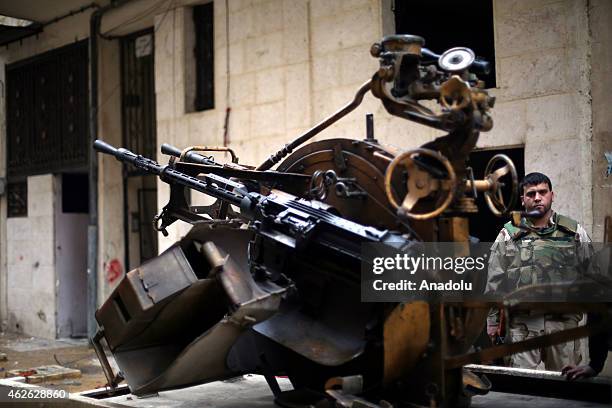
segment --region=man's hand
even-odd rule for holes
[[[566,379],[570,381],[575,380],[581,378],[587,378],[596,376],[597,374],[589,365],[575,366],[571,365],[563,366],[561,373],[566,376]]]

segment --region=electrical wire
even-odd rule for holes
[[[224,123],[223,144],[226,148],[229,143],[229,120],[231,111],[230,102],[230,41],[229,34],[230,36],[229,23],[229,8],[228,4],[229,0],[225,0],[225,15],[226,19],[225,23],[226,35],[226,109]]]
[[[162,25],[168,13],[173,7],[176,1],[177,0],[172,0],[169,4],[169,5],[161,19],[158,26],[154,29],[154,32],[155,34]],[[173,28],[174,30],[174,25]]]
[[[118,38],[109,34],[112,32],[117,29],[134,23],[147,17],[157,9],[162,3],[169,2],[169,6],[166,12],[162,18],[162,23],[172,4],[174,4],[175,0],[160,0],[152,6],[141,13],[140,14],[120,23],[109,29],[104,33],[100,33],[100,36],[103,38],[112,40]]]
[[[97,106],[97,112],[100,112],[101,110],[110,100],[121,85],[120,79],[118,82],[109,93],[107,97]],[[175,4],[176,0],[170,0],[168,6],[157,27],[155,27],[153,34],[155,34],[162,25],[166,17],[171,9]],[[131,19],[116,26],[107,31],[107,33],[118,28],[132,23],[144,18],[148,14],[144,14],[136,18]],[[149,13],[152,9],[157,7],[160,4],[169,0],[162,0],[157,3],[151,8],[147,9],[144,13]],[[106,34],[99,33],[101,37],[105,38]],[[110,37],[112,39],[116,38]]]

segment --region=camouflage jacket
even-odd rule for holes
[[[590,239],[582,226],[575,221],[566,217],[553,212],[548,227],[541,229],[534,229],[528,220],[522,219],[523,229],[508,223],[501,230],[492,246],[489,261],[487,282],[485,293],[497,293],[501,296],[524,286],[545,283],[557,282],[575,279],[581,266],[587,263],[591,254]],[[498,319],[494,310],[489,316],[489,325],[495,324]]]

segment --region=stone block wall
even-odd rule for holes
[[[224,2],[215,2],[215,109],[202,112],[185,113],[184,96],[193,81],[184,65],[193,63],[183,49],[189,41],[189,7],[175,8],[173,17],[157,18],[156,45],[156,82],[158,118],[158,141],[176,143],[180,148],[192,144],[218,145],[222,143],[225,108],[231,107],[229,126],[230,144],[244,163],[258,164],[273,152],[350,101],[359,87],[376,71],[378,62],[368,54],[370,45],[382,37],[392,13],[387,1],[363,0],[332,2],[317,0],[230,1],[227,28]],[[602,228],[593,229],[591,178],[591,93],[589,17],[586,0],[568,0],[506,1],[494,0],[495,49],[498,87],[489,91],[498,98],[493,114],[495,125],[491,132],[481,134],[478,147],[525,146],[526,172],[541,171],[551,176],[557,197],[555,209],[579,220],[589,232],[599,236]],[[405,148],[418,146],[443,133],[388,115],[377,98],[368,94],[359,108],[313,139],[338,137],[361,138],[365,135],[365,112],[375,113],[375,136],[383,142]],[[189,229],[184,225],[172,228],[170,238],[161,240],[163,249]],[[167,187],[160,185],[159,206],[167,201]],[[229,51],[229,101],[226,96]]]
[[[99,236],[98,295],[99,304],[106,298],[114,287],[105,280],[107,263],[113,259],[124,260],[123,249],[122,181],[121,166],[114,158],[99,156],[99,217],[100,221]],[[99,68],[99,137],[113,144],[121,144],[121,136],[119,56],[119,41],[110,41],[100,40]],[[91,9],[46,26],[44,32],[3,48],[0,52],[0,66],[25,59],[68,44],[88,38]],[[44,227],[52,215],[38,215],[39,219],[34,223],[22,218],[6,219],[6,196],[0,196],[0,319],[11,324],[16,320],[11,315],[13,308],[13,301],[22,301],[12,294],[14,281],[9,279],[9,269],[17,265],[11,265],[10,251],[19,247],[19,243],[14,243],[13,232],[26,233],[36,235],[40,228]],[[0,178],[6,175],[5,143],[6,137],[6,108],[5,91],[0,96]],[[39,206],[50,204],[49,200],[40,200],[36,197],[30,201],[37,212]],[[5,69],[0,69],[0,80],[5,88]],[[47,322],[40,323],[46,327],[53,318],[46,313]],[[40,331],[55,337],[55,331]],[[24,278],[11,274],[18,281]],[[42,302],[44,298],[40,297],[36,302]],[[56,306],[49,304],[48,308]],[[24,331],[29,334],[36,333]]]
[[[278,0],[250,1],[229,1],[229,18],[226,18],[225,3],[218,1],[214,3],[215,49],[215,109],[192,113],[184,97],[191,94],[194,85],[191,54],[185,52],[193,44],[190,7],[178,7],[165,16],[160,14],[156,18],[156,79],[158,143],[172,143],[181,148],[190,145],[222,145],[226,107],[231,107],[229,123],[229,146],[235,150],[242,163],[256,165],[287,143],[352,100],[357,90],[378,69],[378,61],[369,54],[370,46],[381,38],[392,14],[389,1],[361,0],[336,2],[297,0]],[[376,98],[368,94],[359,108],[323,132],[313,140],[338,137],[365,138],[365,113],[375,113],[375,134],[381,141],[407,147],[415,147],[442,133],[389,116]],[[160,249],[166,248],[189,229],[189,225],[178,223],[169,229],[170,237],[160,239]],[[168,189],[164,183],[158,183],[158,208],[167,203]],[[209,199],[194,193],[193,204],[211,203]],[[167,161],[167,157],[160,157],[160,161]],[[229,100],[227,89],[229,77]]]
[[[610,115],[610,105],[611,99],[609,90],[612,85],[612,27],[610,23],[612,19],[612,2],[605,0],[596,0],[589,3],[590,28],[593,35],[591,39],[591,79],[592,87],[591,92],[592,100],[593,120],[591,157],[592,169],[593,213],[593,240],[601,242],[604,238],[604,223],[606,217],[610,217],[612,223],[612,176],[605,176],[608,164],[603,153],[612,151],[612,115]],[[608,353],[606,364],[602,372],[605,375],[612,376],[612,353]],[[612,236],[607,236],[608,241],[612,241]]]
[[[587,1],[561,0],[554,1],[494,0],[495,36],[495,47],[498,88],[491,91],[498,99],[493,111],[494,127],[491,132],[481,134],[478,147],[499,147],[511,145],[525,145],[525,172],[539,171],[548,175],[552,180],[555,193],[555,202],[553,206],[556,210],[578,220],[590,234],[600,234],[601,229],[593,229],[591,178],[591,134],[592,118],[590,94],[591,90],[590,65],[589,9]]]
[[[55,301],[46,290],[47,286],[54,287],[49,261],[51,240],[43,242],[42,236],[46,236],[53,222],[49,206],[53,203],[46,192],[44,197],[34,196],[29,202],[29,218],[7,218],[7,204],[6,195],[0,197],[0,320],[10,330],[15,330],[18,322],[22,331],[29,334],[55,338]],[[89,34],[89,11],[47,26],[40,35],[27,38],[3,48],[0,52],[0,82],[3,90],[0,94],[0,177],[6,177],[6,98],[5,65],[87,38]],[[47,175],[42,178],[35,177],[28,181],[28,191],[35,191],[40,188],[51,189],[51,175]],[[27,259],[19,260],[17,253],[26,252],[26,248],[35,248]],[[42,243],[40,256],[46,263],[40,263],[33,273],[32,266],[39,261],[37,243]],[[22,246],[25,240],[29,242],[35,237],[37,244]],[[30,221],[30,217],[36,217],[36,221]],[[14,237],[22,237],[17,243]]]
[[[40,176],[28,177],[28,217],[8,218],[7,223],[7,236],[11,239],[7,240],[7,276],[8,330],[45,338],[56,338],[56,320],[55,231],[54,224],[55,180],[52,174]]]
[[[123,219],[123,182],[122,165],[114,157],[98,153],[98,217],[99,221],[98,232],[98,251],[97,298],[99,306],[104,302],[121,279],[109,280],[109,265],[116,260],[122,267],[123,272],[126,273]],[[121,146],[123,142],[121,116],[120,67],[120,46],[118,41],[100,41],[99,101],[100,107],[98,137],[115,146]]]
[[[605,176],[608,164],[604,152],[612,153],[612,116],[610,112],[611,99],[609,90],[612,85],[612,24],[612,2],[605,0],[590,1],[591,8],[589,13],[591,20],[590,26],[593,34],[591,41],[591,56],[592,66],[591,77],[592,87],[591,91],[593,115],[592,146],[591,150],[593,202],[593,240],[602,241],[604,237],[603,233],[605,218],[610,217],[612,223],[612,176]],[[608,236],[608,240],[612,240],[612,236]],[[612,367],[608,372],[612,373]]]
[[[193,113],[194,62],[191,6],[202,1],[186,0],[174,3],[173,9],[160,8],[155,18],[155,80],[158,145],[166,141],[181,148],[190,145],[222,145],[226,110],[230,106],[229,141],[243,163],[257,165],[273,152],[350,101],[361,84],[375,72],[379,63],[368,54],[371,44],[394,30],[390,0],[234,0],[214,3],[215,47],[215,109]],[[601,175],[606,170],[602,152],[612,150],[606,81],[610,81],[610,5],[604,0],[493,0],[498,88],[490,90],[498,98],[493,114],[495,129],[481,135],[478,147],[525,146],[526,171],[543,171],[552,177],[557,198],[555,208],[582,222],[595,240],[603,239],[603,218],[610,213],[610,182]],[[114,259],[124,261],[121,166],[112,157],[100,156],[100,168],[98,300],[102,302],[113,287],[105,279],[106,266]],[[379,101],[368,93],[361,107],[323,132],[314,140],[337,137],[364,138],[366,112],[375,114],[375,136],[382,142],[405,148],[416,147],[443,133],[387,114]],[[21,234],[38,234],[42,219],[34,226],[29,219],[6,219],[6,198],[0,197],[0,316],[6,318],[7,302],[24,302],[11,292],[13,283],[19,288],[48,285],[47,279],[37,281],[6,270],[18,271],[14,252],[21,248],[12,241]],[[121,144],[119,73],[119,46],[117,41],[100,41],[100,137],[115,145]],[[10,63],[88,36],[89,14],[85,13],[49,26],[38,38],[31,38],[0,52],[0,63]],[[167,239],[161,238],[160,251],[189,230],[189,226],[178,222]],[[5,140],[5,99],[0,96],[0,140]],[[168,186],[160,182],[158,186],[158,208],[167,204]],[[4,144],[0,142],[0,176],[4,174]],[[193,194],[194,205],[210,203],[203,195]],[[47,203],[40,200],[32,209],[36,215]],[[168,158],[160,155],[158,159],[165,163]],[[53,319],[45,312],[47,323]]]

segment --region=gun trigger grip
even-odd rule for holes
[[[161,213],[153,217],[153,225],[154,229],[162,233],[164,237],[168,237],[169,233],[168,233],[166,228],[167,226],[164,221],[164,217],[165,209],[163,209]],[[161,221],[161,226],[160,223],[160,219]]]

